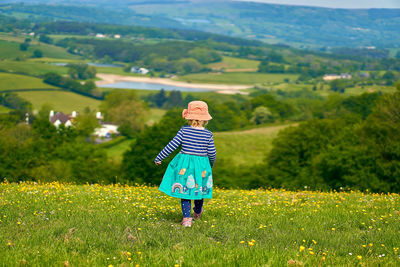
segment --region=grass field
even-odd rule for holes
[[[123,157],[123,153],[129,149],[131,144],[134,141],[132,140],[125,140],[117,144],[106,149],[107,156],[113,160],[118,163],[121,163]]]
[[[38,78],[23,75],[4,73],[0,73],[0,91],[3,90],[24,89],[38,89],[51,88],[56,89],[56,87],[50,85],[42,82],[42,80]]]
[[[3,113],[7,113],[11,110],[10,109],[2,105],[0,105],[0,114]]]
[[[23,73],[34,76],[42,75],[48,72],[53,72],[61,74],[67,74],[68,70],[66,67],[58,66],[53,65],[39,62],[31,61],[18,61],[2,60],[4,61],[0,61],[0,69],[9,72],[14,72]]]
[[[195,83],[212,83],[235,84],[246,84],[250,85],[261,84],[266,84],[283,82],[285,78],[292,80],[296,80],[298,76],[297,74],[270,74],[266,73],[246,72],[236,72],[234,73],[206,73],[190,74],[178,77],[177,80]]]
[[[38,49],[42,51],[44,57],[52,58],[71,59],[79,59],[80,57],[69,53],[63,48],[51,45],[40,43],[33,41],[29,47],[27,51],[20,51],[19,48],[20,42],[8,41],[4,40],[0,40],[0,59],[16,59],[17,57],[22,58],[31,58],[34,50]]]
[[[181,220],[180,201],[166,196],[153,187],[141,186],[125,186],[75,185],[57,183],[45,184],[22,183],[18,184],[0,183],[0,257],[4,266],[30,265],[35,266],[240,266],[398,266],[400,262],[400,196],[396,194],[368,194],[356,192],[326,192],[271,190],[226,190],[214,189],[213,199],[205,201],[204,212],[201,220],[195,222],[192,228],[184,228],[179,224]]]
[[[26,51],[20,51],[19,48],[19,43],[14,42],[10,42],[2,40],[0,40],[0,59],[14,59],[18,57],[25,58],[30,56],[31,54],[30,52]]]
[[[36,92],[32,91],[29,92],[18,92],[18,95],[32,103],[34,108],[38,110],[46,103],[51,104],[53,108],[57,111],[61,111],[65,113],[70,113],[73,111],[83,112],[86,106],[93,110],[97,110],[100,103],[100,101],[74,93],[70,92],[62,91],[38,91]]]
[[[259,63],[261,63],[259,61],[255,60],[244,59],[224,56],[222,61],[214,63],[208,64],[208,67],[214,69],[225,69],[226,71],[235,70],[247,69],[250,70],[257,71]]]
[[[260,163],[264,160],[265,154],[272,148],[272,141],[276,136],[280,130],[289,126],[290,125],[282,125],[278,126],[272,126],[252,129],[250,130],[223,132],[218,132],[214,133],[214,140],[217,152],[218,159],[223,159],[235,165],[251,165]]]

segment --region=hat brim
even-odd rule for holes
[[[203,115],[195,114],[187,114],[184,118],[187,120],[198,120],[207,121],[212,119],[211,115],[207,114],[201,114]]]

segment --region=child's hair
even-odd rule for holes
[[[203,127],[207,125],[208,123],[208,121],[196,120],[188,120],[188,124],[192,126],[193,127]]]

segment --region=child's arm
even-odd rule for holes
[[[170,154],[181,144],[182,140],[182,129],[180,129],[174,138],[165,146],[163,150],[159,153],[154,161],[156,165],[158,165]]]
[[[207,151],[207,152],[211,167],[213,167],[216,160],[216,151],[214,143],[213,136],[211,136],[211,138],[208,144]]]

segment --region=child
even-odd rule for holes
[[[216,161],[216,152],[213,139],[213,133],[203,127],[212,118],[208,112],[208,107],[206,103],[202,101],[193,101],[188,104],[188,109],[184,109],[182,115],[188,121],[189,125],[181,127],[176,135],[158,155],[154,161],[157,166],[171,153],[180,145],[183,145],[180,153],[175,156],[168,166],[160,185],[159,190],[172,197],[181,198],[181,203],[183,215],[182,225],[186,227],[191,227],[192,223],[191,212],[191,200],[194,200],[194,219],[200,219],[202,213],[203,199],[212,197],[213,183],[211,169]]]

